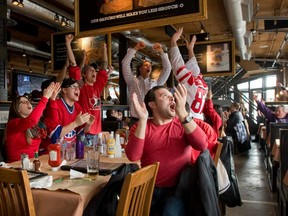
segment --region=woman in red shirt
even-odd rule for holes
[[[6,129],[6,146],[7,162],[11,162],[15,161],[20,160],[22,154],[24,153],[29,155],[29,159],[33,157],[35,151],[38,151],[41,140],[41,138],[45,138],[46,134],[45,130],[42,125],[38,124],[44,110],[50,97],[56,97],[59,91],[60,85],[59,83],[51,83],[48,88],[43,91],[43,96],[34,110],[29,100],[24,96],[18,96],[12,103],[10,108],[8,121]]]

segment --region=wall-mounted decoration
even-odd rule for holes
[[[174,24],[207,19],[207,0],[107,0],[101,1],[95,0],[85,1],[75,0],[75,27],[76,35],[80,37],[118,32],[130,29],[141,28],[148,28],[167,25],[167,23]]]
[[[203,42],[199,42],[195,44],[194,48],[194,52],[197,59],[198,64],[203,75],[204,76],[229,76],[234,74],[235,63],[234,56],[235,47],[235,43],[234,39],[229,39],[225,40],[211,41]],[[183,57],[185,62],[188,61],[188,52],[185,44],[184,46],[179,46],[180,51]]]

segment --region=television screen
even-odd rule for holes
[[[50,76],[40,75],[25,73],[21,73],[15,72],[14,77],[14,91],[16,91],[16,94],[19,95],[30,94],[35,90],[41,92],[41,85],[43,81],[53,78]]]

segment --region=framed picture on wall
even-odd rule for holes
[[[229,76],[235,74],[235,61],[234,57],[235,47],[235,43],[234,39],[224,39],[226,40],[209,41],[201,42],[197,42],[194,47],[194,51],[201,73],[205,76]],[[180,51],[186,63],[188,60],[188,52],[185,44],[184,46],[179,46]]]
[[[194,21],[197,21],[207,19],[207,0],[100,0],[93,0],[85,1],[75,0],[75,31],[77,36],[81,37],[118,32],[130,29],[161,26],[167,25],[167,23],[172,24]]]

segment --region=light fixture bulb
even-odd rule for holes
[[[25,50],[22,55],[22,57],[26,57],[26,55]]]
[[[203,25],[201,23],[201,27],[200,31],[201,35],[203,33],[205,33],[205,30]]]
[[[204,38],[205,41],[209,41],[210,39],[210,34],[208,32]]]
[[[12,4],[16,6],[18,6],[19,3],[18,0],[12,0]]]
[[[69,28],[70,26],[70,22],[67,18],[66,23],[66,27]]]
[[[66,19],[63,17],[62,16],[61,22],[61,26],[64,26],[62,27],[66,26]]]
[[[30,68],[29,72],[32,73],[32,69]]]
[[[59,22],[59,15],[56,13],[54,16],[54,20],[55,22]]]
[[[24,6],[23,0],[19,0],[19,2],[18,7],[19,7],[23,8]]]

